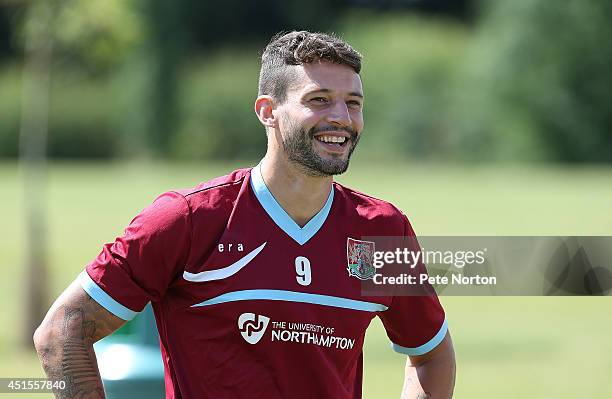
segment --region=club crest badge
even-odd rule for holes
[[[347,240],[347,269],[349,276],[353,276],[361,280],[365,280],[372,279],[377,269],[373,266],[373,262],[375,247],[375,243],[368,241],[358,240],[348,237]]]

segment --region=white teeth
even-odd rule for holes
[[[346,141],[346,137],[330,136],[320,136],[316,138],[320,141],[328,143],[343,143]]]

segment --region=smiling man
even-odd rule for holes
[[[361,398],[362,348],[366,329],[374,317],[380,317],[396,352],[408,355],[402,398],[451,398],[455,373],[454,354],[444,313],[435,295],[364,297],[360,283],[373,277],[368,272],[372,249],[363,236],[415,236],[407,218],[395,206],[335,183],[332,176],[345,172],[363,129],[363,90],[360,77],[361,57],[349,44],[329,35],[302,31],[276,35],[263,52],[256,113],[268,136],[267,154],[256,167],[238,170],[190,189],[165,193],[133,219],[122,237],[107,245],[53,305],[34,336],[35,344],[48,377],[67,381],[67,387],[58,397],[104,397],[92,344],[115,330],[151,302],[156,316],[164,365],[167,398]]]

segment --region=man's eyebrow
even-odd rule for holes
[[[327,94],[331,92],[331,90],[322,88],[324,89],[315,89],[304,94],[306,95],[310,95],[318,93],[323,93]],[[358,97],[363,99],[363,95],[361,93],[357,92],[351,92],[347,94],[350,96]]]

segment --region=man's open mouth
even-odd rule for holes
[[[334,145],[340,147],[344,146],[348,141],[347,137],[340,136],[324,135],[319,135],[321,136],[317,136],[314,138],[320,142],[330,145]]]

